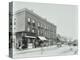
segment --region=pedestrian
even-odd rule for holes
[[[44,46],[43,41],[40,41],[41,50],[41,54],[43,54],[44,50],[43,48]]]

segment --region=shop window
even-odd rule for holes
[[[32,43],[34,41],[32,39],[28,39],[28,43]]]

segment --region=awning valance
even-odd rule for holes
[[[46,39],[46,38],[42,36],[38,36],[39,39],[43,41],[48,39]]]

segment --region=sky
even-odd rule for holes
[[[16,11],[21,9],[26,8],[30,10],[34,10],[32,11],[34,12],[43,18],[48,19],[46,20],[56,25],[57,27],[57,34],[61,34],[59,35],[67,37],[69,38],[76,39],[78,38],[78,10],[76,5],[67,5],[57,4],[53,4],[47,3],[49,4],[45,3],[37,3],[23,2],[15,2],[14,5],[14,12],[16,12]]]

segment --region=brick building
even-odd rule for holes
[[[32,48],[34,46],[34,42],[36,42],[37,41],[38,43],[38,40],[37,37],[41,39],[43,39],[47,41],[48,43],[48,45],[54,45],[54,44],[56,40],[56,26],[53,24],[49,22],[45,19],[41,17],[32,11],[24,8],[25,9],[23,9],[16,11],[14,19],[14,28],[16,39],[16,45],[17,47],[22,46],[24,46],[24,48],[29,48],[29,44],[32,44]]]

